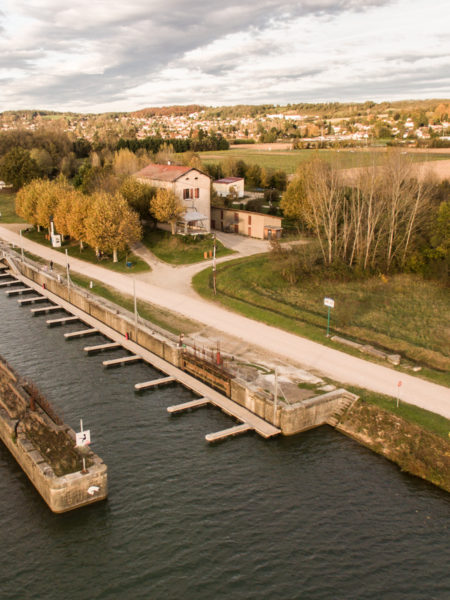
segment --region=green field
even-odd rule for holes
[[[25,221],[21,218],[15,214],[14,206],[15,204],[15,193],[2,191],[0,193],[0,223],[25,223]]]
[[[335,164],[340,168],[344,169],[368,166],[381,163],[385,155],[385,151],[345,150],[276,150],[261,150],[249,148],[235,148],[224,151],[212,151],[200,153],[201,160],[206,164],[217,164],[228,158],[242,160],[248,164],[257,164],[263,168],[278,170],[283,170],[290,174],[294,173],[300,164],[304,163],[317,158]],[[418,153],[407,153],[406,155],[416,162],[450,159],[450,154]]]
[[[63,244],[62,248],[55,248],[53,249],[65,254],[66,248],[69,256],[75,258],[89,262],[116,272],[129,273],[138,273],[151,270],[149,265],[131,252],[118,252],[118,262],[114,263],[111,256],[104,255],[101,259],[98,259],[93,249],[86,245],[82,252],[77,241],[71,241]],[[39,232],[33,229],[23,235],[33,241],[51,248],[51,243],[46,237],[46,232]],[[132,266],[127,266],[128,262]]]
[[[211,235],[193,238],[193,236],[173,236],[169,232],[158,229],[144,232],[142,243],[161,260],[173,264],[190,264],[200,262],[204,260],[204,253],[207,252],[209,256],[213,249],[213,240]],[[216,244],[216,257],[226,256],[234,252],[225,247],[217,239]]]
[[[399,353],[413,363],[425,365],[420,374],[450,385],[450,357],[449,296],[448,289],[438,282],[426,281],[413,275],[398,275],[387,278],[376,277],[361,281],[327,281],[325,276],[303,278],[295,285],[288,284],[275,269],[265,254],[219,265],[217,275],[218,295],[215,300],[250,317],[360,356],[359,352],[326,339],[327,311],[323,304],[324,297],[329,296],[335,300],[335,308],[332,312],[330,333],[341,335],[359,342],[372,344],[393,353]],[[213,299],[209,271],[203,271],[194,277],[194,287],[203,296]]]

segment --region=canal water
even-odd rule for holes
[[[170,417],[165,407],[191,399],[191,393],[177,385],[137,395],[133,390],[134,383],[156,377],[158,373],[142,363],[104,371],[101,360],[121,355],[118,351],[87,357],[82,348],[103,338],[64,341],[63,333],[80,327],[46,328],[45,317],[31,317],[29,307],[20,307],[15,299],[0,293],[0,352],[19,373],[34,380],[66,421],[78,431],[80,417],[91,431],[94,451],[107,462],[109,473],[109,500],[63,515],[53,515],[0,441],[0,600],[60,600],[66,598],[157,600],[268,599],[286,600],[303,599],[438,600],[450,598],[449,537],[450,496],[425,482],[401,472],[397,467],[326,426],[294,437],[265,441],[251,433],[210,447],[203,435],[232,425],[231,419],[212,407]]]

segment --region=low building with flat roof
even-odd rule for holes
[[[239,234],[261,239],[279,239],[282,234],[282,218],[277,216],[262,213],[215,207],[211,207],[211,227],[220,231]]]

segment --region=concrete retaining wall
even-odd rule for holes
[[[24,276],[42,286],[44,284],[48,290],[63,299],[125,336],[127,332],[131,333],[131,338],[143,347],[175,366],[180,367],[181,349],[174,343],[155,332],[148,330],[140,324],[137,330],[137,339],[135,339],[135,327],[134,320],[116,311],[85,295],[72,286],[69,293],[66,284],[59,282],[50,275],[38,271],[26,264],[19,264],[18,266]]]

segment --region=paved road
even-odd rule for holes
[[[301,365],[305,368],[316,371],[344,384],[352,384],[384,394],[396,396],[398,388],[397,384],[401,379],[400,399],[450,418],[450,389],[406,374],[400,374],[392,369],[369,362],[241,316],[200,298],[192,293],[188,295],[136,279],[136,290],[138,297],[186,316],[264,349],[269,352]],[[132,280],[130,275],[115,273],[101,267],[70,258],[71,270],[78,272],[90,278],[102,281],[124,293],[132,294]],[[25,239],[23,243],[25,249],[63,266],[65,265],[65,255]],[[20,236],[10,229],[0,226],[0,238],[20,246]]]

